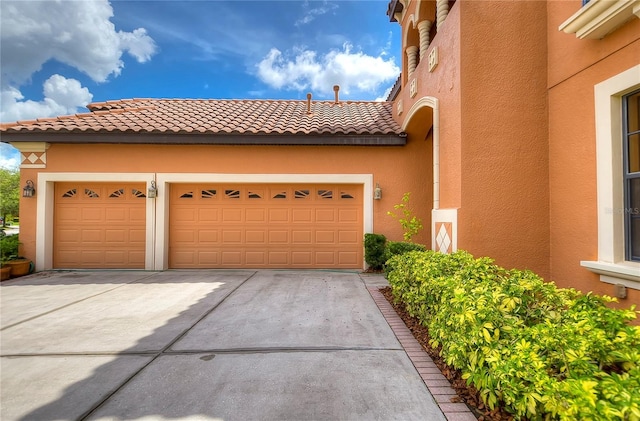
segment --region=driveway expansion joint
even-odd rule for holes
[[[214,311],[244,284],[258,273],[257,271],[253,271],[253,273],[240,282],[237,286],[227,293],[224,297],[201,316],[193,322],[190,326],[185,329],[172,340],[170,341],[158,352],[151,353],[152,358],[138,370],[133,373],[123,382],[110,393],[106,394],[104,398],[98,402],[80,417],[79,420],[84,420],[92,416],[97,411],[114,395],[123,388],[148,367],[188,333],[195,326],[207,317]],[[118,355],[124,355],[122,352]]]
[[[448,380],[437,367],[430,356],[413,336],[393,307],[381,292],[379,287],[366,287],[387,322],[431,394],[448,421],[468,421],[477,419],[466,404],[454,402],[450,399],[459,397]],[[407,331],[411,336],[407,336]]]

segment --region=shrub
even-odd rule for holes
[[[460,370],[464,378],[478,390],[486,404],[492,409],[499,403],[518,418],[541,419],[611,419],[640,420],[640,327],[627,324],[636,317],[634,309],[618,310],[606,307],[611,298],[579,293],[571,289],[560,289],[530,271],[506,270],[487,258],[474,259],[470,254],[462,251],[447,255],[430,251],[414,252],[394,256],[387,263],[389,281],[395,298],[405,304],[408,312],[429,328],[432,344],[436,347],[441,346],[441,354],[448,364]]]
[[[13,234],[11,235],[4,235],[0,237],[0,261],[4,262],[9,260],[18,256],[19,240],[18,234]]]
[[[386,260],[385,252],[386,238],[384,235],[380,234],[366,233],[364,236],[365,260],[372,270],[381,270],[383,267]]]
[[[406,242],[411,242],[412,237],[418,234],[423,227],[421,219],[412,214],[412,211],[409,206],[410,196],[410,192],[403,194],[402,203],[394,205],[394,209],[401,212],[402,216],[390,211],[386,213],[399,221],[403,229],[403,237]]]
[[[392,257],[397,255],[401,255],[413,251],[426,251],[426,247],[424,245],[408,242],[387,241],[385,251],[386,260],[388,260]]]

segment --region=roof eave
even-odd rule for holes
[[[175,133],[111,133],[51,133],[27,131],[23,132],[4,132],[2,136],[2,142],[9,143],[30,142],[39,141],[54,144],[142,144],[193,145],[300,145],[307,146],[330,145],[375,146],[402,146],[406,144],[406,133],[370,134],[231,134]]]

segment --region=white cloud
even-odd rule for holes
[[[314,8],[309,8],[309,1],[305,1],[303,7],[305,8],[305,12],[304,16],[297,20],[294,24],[295,26],[299,26],[307,24],[313,21],[318,17],[328,13],[338,8],[338,5],[333,3],[329,3],[325,0],[322,5]]]
[[[386,84],[396,79],[400,70],[392,58],[386,58],[381,54],[376,57],[367,55],[362,52],[353,52],[351,44],[345,43],[342,50],[333,50],[320,58],[316,52],[307,50],[300,50],[294,51],[295,57],[286,57],[280,50],[273,48],[258,64],[257,76],[265,83],[271,87],[277,89],[300,90],[309,88],[322,95],[329,96],[333,93],[333,85],[340,85],[342,92],[347,95],[353,92],[363,92],[372,93],[378,91],[381,84]]]
[[[0,121],[4,122],[54,116],[66,114],[72,114],[78,112],[78,108],[85,106],[92,100],[92,95],[86,87],[82,87],[79,81],[72,79],[68,79],[62,76],[56,74],[47,79],[43,86],[44,99],[42,101],[24,100],[24,97],[18,89],[14,87],[3,88],[0,94],[2,107],[0,114]]]
[[[11,170],[16,169],[19,167],[20,154],[18,150],[12,146],[6,143],[0,143],[0,168],[11,169]]]
[[[111,75],[119,75],[124,65],[121,56],[126,51],[139,62],[147,62],[156,51],[156,45],[142,27],[130,32],[116,31],[115,26],[110,20],[113,16],[113,10],[108,0],[76,1],[20,1],[2,0],[0,19],[2,48],[1,53],[3,86],[18,86],[25,82],[49,60],[54,59],[74,67],[85,73],[97,82],[103,82]]]

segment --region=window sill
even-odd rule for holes
[[[640,290],[640,263],[631,262],[617,263],[613,263],[594,261],[580,261],[581,266],[591,271],[600,275],[600,281],[613,284],[622,284],[629,288]]]
[[[577,38],[584,39],[601,39],[635,16],[640,17],[640,0],[591,0],[566,21],[560,25],[559,30],[569,34],[574,32]]]

